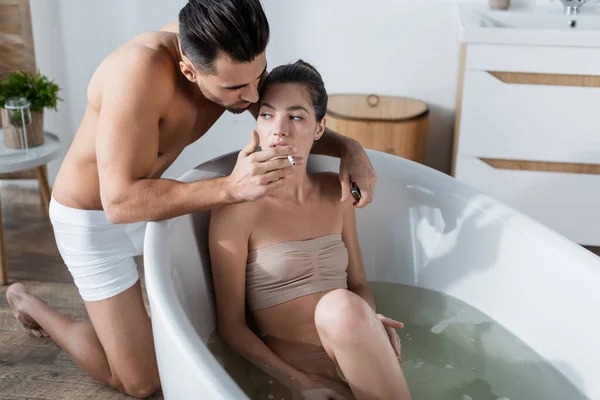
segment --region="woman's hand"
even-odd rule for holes
[[[377,314],[384,327],[389,338],[391,344],[399,360],[401,356],[401,345],[399,337],[395,329],[401,329],[405,326],[403,323],[384,316],[381,314]]]
[[[362,198],[358,201],[354,201],[354,205],[361,208],[372,202],[374,195],[374,191],[377,180],[377,176],[363,147],[355,141],[347,143],[344,153],[341,157],[339,175],[342,191],[341,201],[344,202],[352,198],[351,191],[351,181],[356,182],[361,192]]]

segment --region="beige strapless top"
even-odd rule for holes
[[[254,250],[248,253],[246,269],[246,299],[249,309],[253,311],[274,306],[299,297],[321,291],[347,287],[348,252],[340,233],[322,236],[312,239],[285,242]]]

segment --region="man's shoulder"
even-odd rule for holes
[[[168,96],[174,92],[177,84],[175,68],[176,64],[171,53],[165,48],[148,41],[131,41],[116,49],[104,59],[95,72],[88,87],[88,96],[90,100],[102,97],[107,87],[114,87],[120,90],[135,87],[135,92],[142,96]]]
[[[124,72],[134,74],[161,74],[163,75],[168,74],[172,75],[175,63],[173,55],[167,48],[149,40],[145,41],[138,40],[126,43],[117,49],[107,57],[102,63],[104,68],[112,72],[119,73]]]

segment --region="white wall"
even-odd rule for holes
[[[360,92],[415,97],[427,102],[430,107],[430,128],[427,164],[442,171],[448,171],[453,127],[459,44],[457,40],[459,24],[455,0],[304,0],[262,0],[273,32],[266,56],[270,67],[302,58],[314,64],[322,73],[329,93]],[[59,105],[58,113],[46,112],[46,127],[60,136],[67,147],[70,143],[85,109],[87,83],[99,62],[112,50],[139,32],[156,29],[176,18],[186,0],[105,0],[101,2],[68,0],[31,0],[32,15],[37,62],[40,71],[55,79],[63,89],[61,94],[65,101]],[[188,148],[164,176],[177,177],[195,165],[225,152],[241,148],[247,141],[255,122],[251,116],[226,114],[206,136]],[[61,160],[57,160],[49,165],[50,179],[54,179]],[[519,0],[518,4],[532,2],[536,0]],[[554,0],[557,9],[561,5]]]
[[[45,129],[57,134],[63,142],[70,142],[72,137],[72,124],[70,118],[70,109],[74,103],[70,97],[67,88],[69,81],[65,66],[65,49],[62,38],[62,24],[59,10],[54,1],[31,1],[31,11],[37,67],[39,71],[55,81],[62,89],[59,95],[64,101],[58,103],[58,111],[45,111]],[[49,177],[52,182],[67,149],[63,150],[58,160],[50,162],[48,166]]]

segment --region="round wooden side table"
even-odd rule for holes
[[[46,164],[55,158],[60,154],[61,146],[60,142],[57,136],[51,133],[45,132],[45,137],[44,144],[24,150],[6,148],[0,144],[0,179],[10,179],[10,174],[22,171],[30,170],[34,170],[39,184],[40,193],[45,210],[48,212],[51,194],[51,192],[48,180]],[[2,224],[2,219],[1,200],[0,202],[0,285],[6,285],[8,281],[7,267]],[[0,137],[3,131],[0,128]]]

